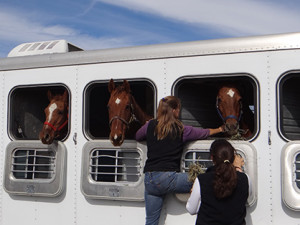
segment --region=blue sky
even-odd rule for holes
[[[21,43],[50,40],[64,39],[86,50],[121,47],[176,42],[211,39],[272,34],[291,32],[300,32],[300,0],[171,0],[0,0],[0,57],[6,57],[10,50]]]

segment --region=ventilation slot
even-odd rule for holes
[[[52,179],[54,176],[55,159],[56,160],[54,151],[40,150],[39,151],[35,150],[18,150],[14,152],[12,159],[13,160],[12,167],[12,173],[15,179],[27,179],[31,180],[42,179]]]
[[[294,164],[295,164],[295,181],[298,188],[300,189],[300,154],[296,154],[298,155],[296,156]]]
[[[91,152],[90,167],[90,172],[89,170],[90,175],[94,181],[99,182],[136,182],[140,179],[141,173],[141,164],[142,160],[140,154],[137,152],[122,150],[102,150],[96,149]]]
[[[183,167],[184,172],[188,172],[191,165],[194,164],[199,164],[203,170],[204,171],[209,167],[213,165],[212,160],[211,161],[209,150],[190,150],[188,151],[187,151],[184,158],[184,164],[183,162],[184,169]]]

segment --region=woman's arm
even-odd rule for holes
[[[223,128],[221,127],[214,129],[206,129],[198,128],[190,126],[184,126],[183,137],[183,142],[196,140],[205,139],[209,136],[215,134],[222,132],[223,132]]]
[[[135,138],[137,141],[141,141],[146,139],[147,130],[148,126],[148,122],[147,122],[136,132],[135,137]]]
[[[196,178],[194,182],[191,194],[187,202],[186,207],[187,211],[192,215],[197,214],[197,213],[199,210],[201,203],[201,195],[200,184],[198,178]]]
[[[213,129],[209,129],[210,133],[209,134],[210,136],[216,134],[221,133],[219,132],[224,132],[223,128],[221,125],[220,127]]]

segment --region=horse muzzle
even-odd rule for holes
[[[57,132],[50,127],[46,125],[45,124],[42,130],[39,134],[39,138],[43,144],[48,144],[48,145],[52,144],[52,143],[57,136]]]
[[[124,142],[124,135],[122,134],[118,134],[114,133],[116,134],[110,134],[110,139],[111,143],[115,146],[119,146],[123,144],[122,143]]]
[[[228,135],[233,136],[231,135],[236,135],[238,133],[239,129],[239,123],[235,120],[231,121],[226,121],[225,124],[225,131]]]
[[[52,132],[43,131],[45,132],[40,132],[40,133],[39,137],[43,144],[48,144],[48,145],[52,144],[52,143],[54,139],[54,135],[52,134],[50,133]]]

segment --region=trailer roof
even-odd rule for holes
[[[40,55],[15,57],[11,58],[0,58],[0,71],[14,70],[36,68],[79,65],[101,63],[129,61],[182,57],[225,54],[268,51],[281,50],[300,49],[300,33],[288,33],[286,34],[270,35],[249,37],[233,38],[186,42],[163,44],[130,47],[110,49],[81,51],[77,52],[59,53]]]

